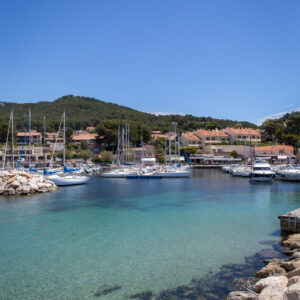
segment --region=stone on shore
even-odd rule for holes
[[[300,282],[300,276],[295,276],[293,277],[288,279],[288,287],[296,283],[296,282]]]
[[[258,298],[258,300],[283,300],[284,298],[284,294],[286,290],[286,288],[281,286],[275,286],[277,287],[271,286],[266,286],[268,287],[264,288]]]
[[[227,300],[254,300],[258,297],[257,296],[255,293],[242,291],[233,291],[235,292],[231,292],[226,299]]]
[[[298,281],[287,288],[287,290],[284,294],[284,299],[287,300],[295,300],[300,299],[300,282]]]
[[[11,195],[25,195],[33,193],[42,192],[42,193],[56,191],[57,187],[53,182],[47,179],[40,175],[34,175],[28,174],[24,172],[19,172],[15,170],[8,171],[0,171],[0,194]]]
[[[287,277],[290,278],[294,277],[295,276],[300,276],[300,268],[299,268],[297,269],[296,269],[287,273]]]
[[[285,269],[284,269],[281,267],[282,263],[282,261],[278,259],[274,259],[264,267],[257,271],[256,274],[259,277],[263,278],[271,276],[276,276],[285,275],[286,273]]]
[[[275,286],[287,287],[288,281],[287,277],[285,276],[273,276],[259,280],[253,287],[254,291],[255,291],[259,293],[265,288],[268,286],[277,287]]]

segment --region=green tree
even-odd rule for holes
[[[92,152],[87,150],[83,150],[79,152],[78,157],[83,159],[85,162],[90,158],[92,157]]]
[[[88,148],[88,143],[85,141],[81,141],[80,144],[80,149],[83,150],[87,150]]]
[[[101,161],[104,162],[111,162],[113,158],[113,153],[110,151],[105,151],[105,150],[101,152]]]
[[[236,150],[233,150],[230,154],[230,156],[234,157],[232,158],[237,158],[238,156],[238,154]]]

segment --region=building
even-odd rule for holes
[[[296,157],[294,154],[294,147],[289,145],[272,145],[270,146],[263,146],[255,147],[255,157],[260,158],[262,158],[271,162],[272,163],[294,163]]]
[[[202,150],[201,143],[201,139],[193,132],[186,132],[181,135],[181,139],[184,146],[187,147],[194,147],[198,149],[196,150]]]
[[[231,128],[227,127],[229,128],[224,129],[224,131],[226,134],[230,136],[230,141],[233,142],[237,141],[246,142],[251,142],[255,143],[257,142],[261,142],[261,133],[257,130],[250,128]]]
[[[234,145],[210,144],[211,145],[206,145],[204,151],[209,154],[218,155],[230,155],[232,151],[236,151],[239,157],[241,157],[245,159],[250,159],[253,157],[254,151],[254,147],[242,145]]]
[[[24,143],[25,141],[25,145],[30,145],[30,141],[32,145],[41,145],[42,143],[42,137],[41,133],[40,133],[35,130],[31,130],[30,132],[18,132],[16,136],[16,143],[19,144],[19,145]]]
[[[205,146],[211,144],[220,144],[223,142],[230,142],[230,136],[227,134],[222,130],[217,129],[213,130],[209,130],[199,129],[196,132],[195,130],[195,135],[199,137],[201,141],[201,147],[205,152]]]
[[[144,147],[138,147],[130,148],[129,151],[130,160],[141,162],[142,160],[142,158],[154,158],[155,156],[155,152],[154,147],[149,145],[145,145]]]
[[[72,136],[72,141],[78,144],[83,141],[87,142],[87,144],[92,144],[96,142],[96,138],[98,135],[94,133],[90,133],[86,131],[79,131],[78,133]]]
[[[45,137],[46,144],[50,145],[50,144],[54,143],[53,144],[56,142],[59,143],[63,143],[63,138],[61,134],[59,134],[58,138],[57,136],[57,132],[49,132],[51,133],[46,133],[46,139]]]
[[[14,149],[14,155],[12,155],[12,151],[10,149],[6,151],[6,157],[5,161],[11,166],[13,159],[15,163],[15,166],[19,162],[21,155],[22,157],[22,165],[28,166],[30,162],[30,164],[39,164],[44,163],[44,159],[48,163],[51,158],[51,153],[47,147],[27,146],[16,146]],[[4,161],[5,153],[5,147],[4,147],[0,149],[0,163],[1,167]]]
[[[239,163],[241,162],[241,158],[235,158],[231,156],[227,155],[221,156],[220,155],[216,156],[212,154],[192,154],[189,159],[190,159],[191,164],[211,165],[221,165],[228,164]]]

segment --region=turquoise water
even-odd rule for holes
[[[165,289],[187,284],[194,278],[201,278],[211,272],[218,272],[222,265],[230,263],[244,263],[244,257],[266,248],[261,242],[267,240],[280,241],[278,215],[300,206],[300,184],[277,181],[273,184],[250,184],[246,178],[233,178],[216,170],[194,170],[193,178],[187,179],[138,180],[91,178],[89,185],[63,188],[54,193],[42,194],[31,197],[8,198],[0,197],[0,299],[125,299],[131,295],[146,290],[150,290],[157,293]],[[120,285],[121,288],[99,298],[93,296],[100,287]]]

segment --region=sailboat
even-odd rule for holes
[[[52,181],[58,186],[65,186],[78,185],[85,184],[87,183],[89,178],[88,176],[78,175],[73,175],[72,172],[77,171],[79,170],[77,169],[68,169],[66,165],[65,152],[66,138],[65,131],[65,111],[63,114],[63,138],[64,142],[63,149],[63,164],[64,168],[63,173],[59,174],[53,174],[49,176],[48,175],[48,179]]]

